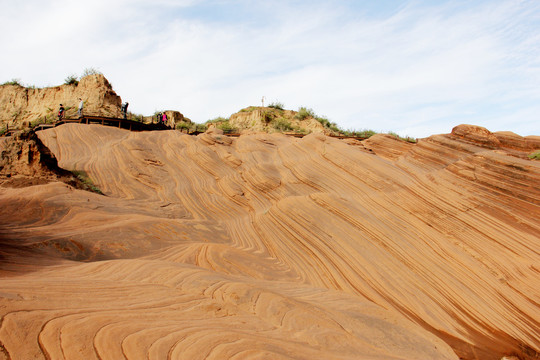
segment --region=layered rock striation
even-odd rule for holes
[[[90,193],[56,182],[22,188],[0,187],[0,359],[58,358],[81,359],[149,358],[196,359],[499,359],[505,355],[534,360],[540,351],[540,187],[540,163],[526,158],[532,138],[505,140],[478,127],[459,126],[450,134],[431,136],[413,145],[383,134],[355,144],[315,133],[300,139],[278,134],[247,134],[232,139],[217,131],[191,136],[172,131],[136,133],[97,125],[69,124],[39,132],[39,137],[65,170],[84,171],[105,195]]]

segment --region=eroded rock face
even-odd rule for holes
[[[7,124],[12,128],[20,128],[24,122],[28,123],[33,121],[46,119],[50,122],[57,119],[59,104],[63,104],[66,110],[66,117],[75,117],[79,104],[79,98],[84,99],[84,114],[114,117],[120,117],[121,98],[115,93],[107,79],[101,74],[87,76],[81,79],[78,85],[63,85],[46,88],[27,88],[16,85],[0,85],[0,124]]]
[[[301,120],[294,118],[297,112],[290,110],[282,110],[266,107],[251,107],[230,116],[230,126],[237,128],[241,132],[244,130],[259,132],[270,132],[291,130],[283,127],[287,124],[298,130],[302,129],[306,132],[320,133],[331,132],[324,128],[321,123],[311,117]]]
[[[59,167],[57,160],[53,153],[43,144],[34,131],[22,131],[8,138],[4,138],[0,147],[0,185],[3,187],[20,188],[53,182],[62,182],[74,188],[86,190],[91,190],[89,185],[84,183],[71,172]]]

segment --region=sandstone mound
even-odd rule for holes
[[[325,128],[321,123],[311,116],[301,120],[296,117],[297,111],[279,109],[267,107],[248,107],[232,115],[229,121],[231,126],[241,131],[246,130],[257,132],[278,132],[297,131],[305,133],[313,132],[314,133],[332,133],[329,129]]]
[[[66,110],[66,117],[75,117],[79,103],[79,98],[84,99],[84,113],[100,116],[120,117],[121,98],[115,93],[107,79],[101,74],[84,76],[78,84],[67,85],[45,88],[27,88],[17,85],[0,85],[0,124],[7,124],[12,128],[19,128],[23,122],[29,123],[36,120],[51,122],[57,120],[59,104],[63,104]]]
[[[514,150],[530,152],[540,149],[540,136],[531,136],[523,137],[509,131],[493,133],[483,127],[471,125],[460,125],[452,129],[451,135],[458,138],[495,149],[498,148],[503,148],[507,150],[513,149]]]
[[[540,350],[540,222],[540,163],[515,156],[522,143],[505,148],[487,133],[473,129],[421,139],[417,144],[404,143],[387,136],[376,136],[358,147],[317,133],[299,139],[277,134],[251,134],[232,139],[215,130],[194,137],[171,131],[133,133],[97,125],[70,124],[39,132],[39,137],[56,157],[61,168],[85,172],[107,197],[77,190],[58,182],[24,188],[0,188],[0,317],[0,359],[64,358],[73,359],[262,359],[499,359],[506,354],[534,360]]]

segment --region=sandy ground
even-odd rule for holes
[[[18,188],[0,187],[0,359],[459,359],[497,359],[511,354],[534,360],[540,345],[540,163],[511,156],[503,150],[486,147],[448,135],[433,136],[413,145],[380,135],[363,142],[347,142],[315,134],[299,139],[277,134],[254,134],[232,139],[219,134],[202,134],[196,137],[169,131],[137,133],[94,125],[70,124],[39,132],[40,139],[53,152],[62,168],[84,172],[105,195],[75,189],[61,182]]]

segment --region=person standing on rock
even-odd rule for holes
[[[126,102],[122,104],[121,109],[121,110],[123,114],[123,118],[126,119],[127,119],[127,109],[129,104],[130,103]]]
[[[78,114],[79,118],[80,116],[81,118],[83,109],[84,103],[84,102],[80,97],[79,99],[80,101],[77,114]]]
[[[58,115],[58,121],[61,121],[64,117],[65,110],[62,104],[60,104]]]
[[[167,117],[166,113],[163,113],[162,119],[162,123],[165,125],[167,122]]]

